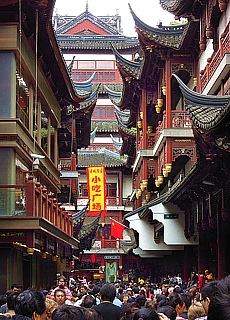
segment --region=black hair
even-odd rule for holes
[[[101,314],[96,310],[91,308],[86,308],[86,310],[85,308],[83,312],[84,314],[84,320],[103,320],[103,318]]]
[[[36,290],[32,289],[29,289],[24,291],[17,296],[15,300],[15,313],[24,316],[30,317],[31,319],[34,312],[40,315],[46,310],[45,299],[44,295],[40,292]]]
[[[159,313],[163,313],[165,315],[171,320],[175,320],[177,316],[176,310],[172,307],[168,305],[165,305],[163,306],[159,308],[158,308],[157,312]]]
[[[94,305],[96,305],[96,300],[94,296],[90,295],[86,295],[82,304],[81,305],[81,306],[86,308],[90,308]]]
[[[6,300],[7,306],[9,310],[15,310],[15,305],[16,299],[17,297],[20,293],[16,291],[13,291],[8,294],[7,295]]]
[[[152,308],[142,308],[137,311],[136,311],[134,315],[133,320],[137,320],[141,319],[146,320],[159,320],[159,316],[158,315]]]
[[[66,294],[65,290],[61,289],[57,288],[59,289],[54,290],[54,297],[56,297],[57,292],[62,292],[65,296],[66,298]]]
[[[102,300],[104,301],[108,301],[113,302],[113,301],[115,298],[116,294],[116,290],[114,285],[113,284],[105,283],[100,290],[100,295]]]
[[[177,305],[179,304],[181,306],[183,305],[183,301],[182,300],[181,295],[175,292],[171,293],[168,297],[168,305],[173,306],[171,307],[176,308]]]
[[[61,307],[53,311],[52,318],[52,320],[84,320],[84,308],[78,307],[71,305],[62,305]]]

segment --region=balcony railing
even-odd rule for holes
[[[185,129],[190,128],[192,127],[192,123],[190,118],[187,112],[183,110],[173,110],[171,114],[172,120],[171,124],[171,128],[183,128]],[[156,129],[156,134],[155,139],[156,141],[159,137],[163,129],[166,128],[166,121],[167,117],[164,113],[163,120],[158,123],[158,127]]]
[[[226,30],[226,32],[221,35],[220,43],[220,47],[212,56],[212,57],[207,60],[207,64],[205,68],[205,69],[200,72],[201,76],[200,75],[201,91],[202,91],[207,84],[210,78],[214,73],[220,63],[222,59],[226,53],[230,53],[230,35],[229,37],[230,29],[230,24],[228,24],[228,26]]]
[[[0,185],[0,216],[16,216],[35,217],[39,217],[44,218],[67,234],[73,236],[73,230],[72,215],[57,203],[57,199],[53,198],[52,194],[47,193],[47,189],[39,183],[34,183],[32,175],[28,180],[25,185]]]
[[[122,205],[122,200],[120,201],[119,197],[106,197],[106,206],[118,206]],[[78,197],[77,201],[77,205],[80,206],[86,206],[88,202],[88,197]]]
[[[29,127],[29,118],[28,116],[22,108],[17,104],[16,105],[16,117],[20,119],[28,130]]]

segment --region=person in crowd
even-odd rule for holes
[[[71,305],[63,305],[58,308],[59,309],[54,310],[52,316],[52,320],[84,320],[84,308],[78,307]]]
[[[130,296],[126,293],[122,295],[122,304],[126,304],[128,301],[129,297]]]
[[[106,283],[101,287],[100,291],[101,303],[92,307],[93,308],[99,312],[102,316],[104,320],[107,320],[109,315],[109,320],[119,320],[121,308],[113,304],[114,299],[116,295],[116,290],[113,284]]]
[[[87,294],[89,295],[85,295],[82,303],[81,306],[88,309],[89,308],[90,308],[95,305],[96,305],[96,299],[93,295]]]
[[[71,292],[66,285],[66,278],[64,276],[60,276],[58,279],[58,286],[51,292],[50,297],[52,299],[54,299],[54,294],[57,289],[61,289],[65,291],[66,293],[66,297],[68,300],[72,300],[73,296],[72,298],[72,294]]]
[[[142,308],[135,312],[135,313],[133,317],[133,320],[137,320],[141,319],[146,320],[159,320],[159,317],[156,311],[151,308]]]
[[[192,303],[188,310],[188,320],[202,320],[207,319],[207,316],[205,316],[205,311],[203,307],[201,302],[195,302],[193,303]]]
[[[205,283],[207,283],[211,281],[213,281],[213,275],[208,269],[206,270],[205,271],[204,275],[205,279]]]
[[[167,297],[169,295],[167,287],[163,285],[161,288],[161,294],[166,296]]]
[[[185,319],[184,318],[180,316],[184,311],[185,305],[184,301],[182,299],[181,295],[176,292],[174,292],[168,296],[168,305],[172,306],[176,311],[177,315],[177,317],[176,319],[181,320]]]
[[[182,293],[180,296],[182,300],[184,303],[184,307],[183,311],[180,315],[180,317],[185,318],[183,319],[188,319],[188,310],[191,305],[192,301],[192,295],[188,293]]]
[[[12,317],[15,313],[15,303],[17,296],[21,293],[18,291],[12,291],[8,293],[6,299],[6,303],[8,311],[5,313],[3,314],[7,317]]]
[[[33,289],[29,289],[22,292],[16,297],[15,304],[15,315],[11,318],[14,320],[24,320],[28,319],[37,320],[46,320],[46,309],[45,298],[43,294],[39,291]]]
[[[6,292],[5,303],[1,305],[0,310],[0,312],[1,314],[9,312],[8,311],[7,305],[6,303],[6,299],[7,295],[11,293],[12,291],[15,292],[19,292],[19,293],[23,291],[23,287],[20,285],[16,283],[13,283],[11,286],[10,290],[9,290]]]
[[[103,320],[103,319],[100,313],[94,309],[90,308],[86,308],[84,311],[84,320]]]
[[[67,299],[66,292],[64,289],[58,289],[54,290],[54,300],[57,302],[58,306],[61,306],[65,304],[67,305],[71,305],[72,303],[71,301]]]
[[[136,311],[137,311],[141,308],[138,306],[137,306],[135,302],[131,302],[133,303],[128,303],[122,306],[120,316],[120,320],[133,320],[133,317]]]
[[[158,308],[157,310],[158,314],[163,314],[169,318],[167,319],[174,320],[175,320],[177,316],[176,310],[172,307],[168,305],[164,305],[164,306]]]
[[[46,298],[45,301],[46,306],[46,310],[47,320],[52,320],[52,314],[54,310],[58,309],[58,303],[52,299]]]

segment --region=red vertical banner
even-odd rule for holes
[[[89,206],[89,214],[93,216],[97,216],[101,211],[104,215],[106,211],[106,180],[105,167],[103,166],[90,166],[92,167],[87,167],[86,171],[88,180],[88,196],[90,201]]]

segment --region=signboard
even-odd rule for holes
[[[164,219],[179,219],[179,214],[164,214]]]
[[[105,214],[106,208],[106,184],[105,171],[105,167],[103,166],[90,166],[92,167],[87,167],[86,174],[87,172],[88,184],[88,194],[90,202],[89,205],[89,214],[95,216],[96,216],[101,212]]]
[[[104,256],[104,259],[108,260],[109,259],[114,259],[119,260],[120,258],[120,256]]]

